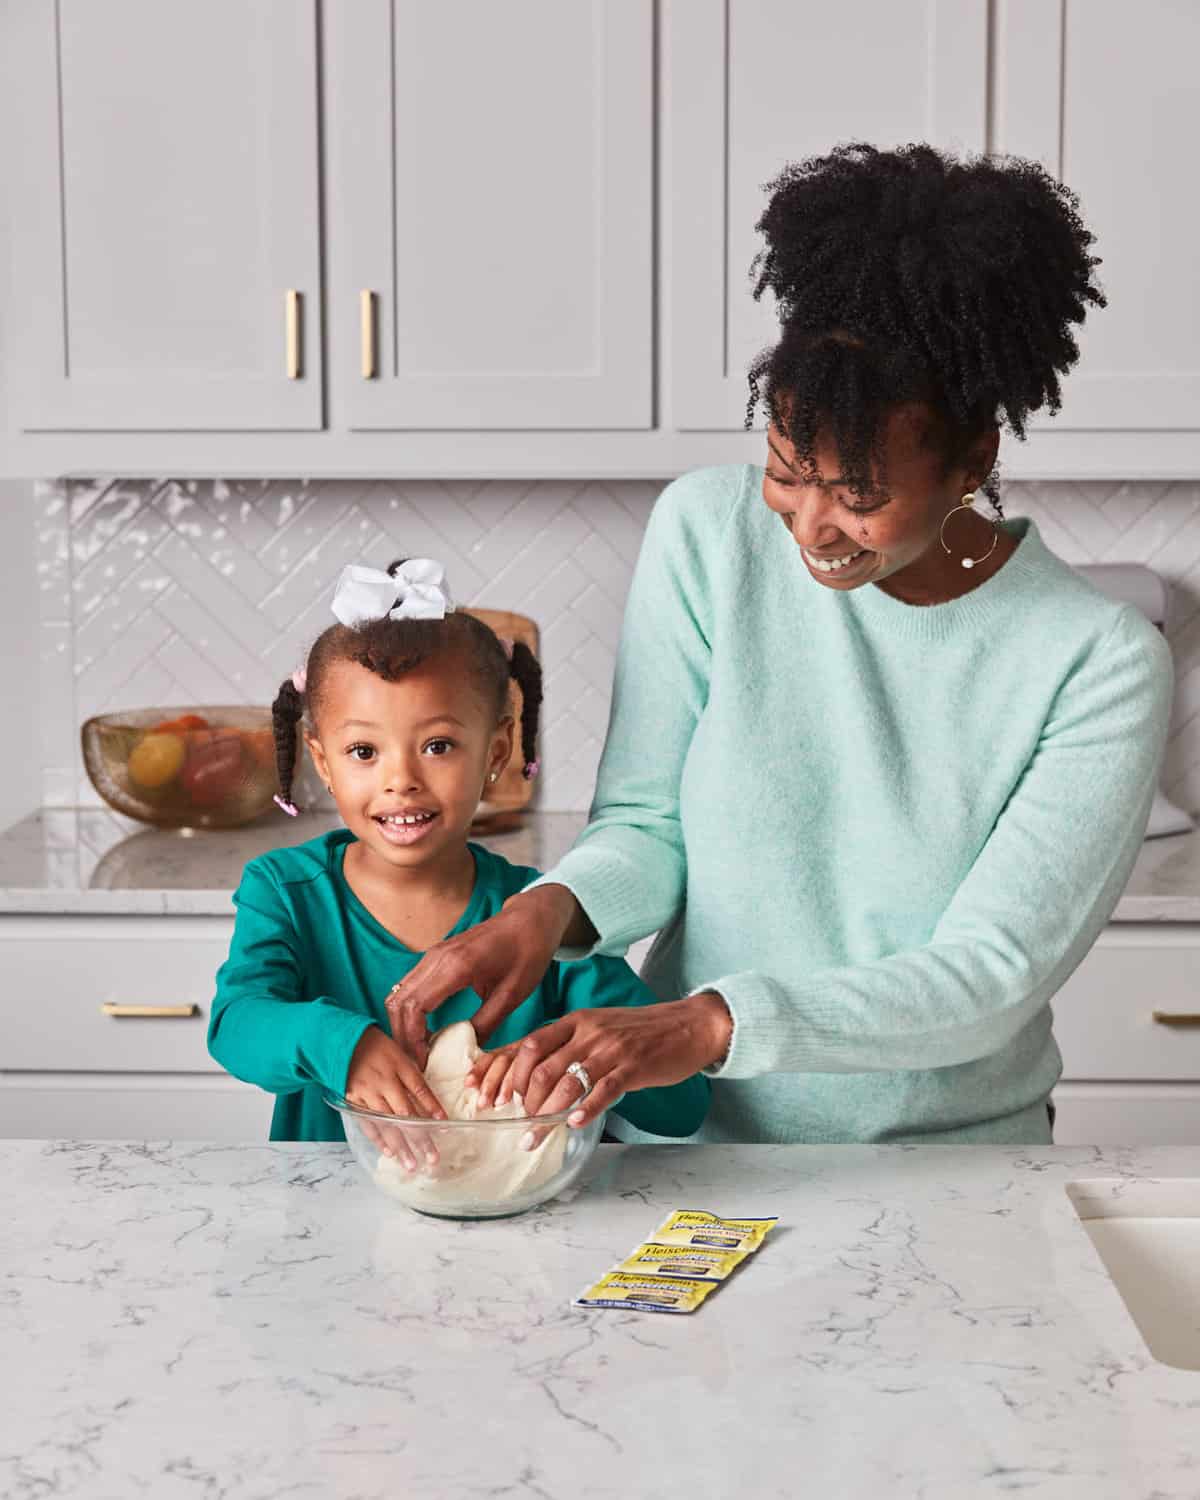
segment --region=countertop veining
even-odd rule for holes
[[[295,819],[270,815],[241,830],[191,833],[150,829],[105,808],[43,809],[0,833],[0,913],[232,915],[231,896],[247,859],[278,845],[301,842],[341,824],[335,814],[303,814]],[[1146,840],[1112,920],[1120,922],[1200,922],[1200,831]],[[478,839],[516,863],[547,869],[569,848],[588,820],[582,812],[533,812],[520,830]]]
[[[478,1224],[425,1220],[374,1194],[343,1145],[0,1142],[0,1326],[10,1372],[0,1425],[0,1492],[77,1497],[383,1497],[718,1497],[961,1500],[1018,1493],[1036,1500],[1194,1500],[1200,1492],[1200,1374],[1154,1361],[1066,1196],[1070,1181],[1197,1176],[1196,1152],[1185,1148],[877,1146],[601,1147],[579,1190],[522,1218]],[[691,1317],[574,1308],[570,1299],[642,1239],[676,1206],[782,1218],[763,1248]]]

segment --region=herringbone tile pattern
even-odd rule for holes
[[[457,603],[527,612],[540,625],[547,692],[538,803],[549,810],[587,810],[607,723],[615,650],[633,564],[660,482],[358,482],[218,481],[70,481],[40,485],[38,510],[45,801],[50,805],[96,802],[78,758],[78,726],[89,714],[122,707],[268,701],[326,623],[332,583],[346,561],[384,565],[398,555],[430,555],[443,560]],[[1161,572],[1172,589],[1169,635],[1177,663],[1177,694],[1163,788],[1180,805],[1200,811],[1200,484],[1012,484],[1004,492],[1005,513],[1034,515],[1048,544],[1068,562],[1141,561]],[[312,802],[325,797],[310,775],[300,790]]]

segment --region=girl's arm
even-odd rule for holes
[[[289,911],[271,875],[251,861],[234,896],[237,915],[229,956],[218,972],[208,1031],[208,1046],[211,1056],[235,1077],[281,1095],[315,1083],[343,1095],[349,1063],[364,1032],[373,1024],[369,1017],[342,1008],[331,996],[305,1001],[300,943]]]

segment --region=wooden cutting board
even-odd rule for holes
[[[533,798],[536,782],[527,780],[522,776],[523,758],[521,750],[520,727],[523,696],[515,680],[509,680],[509,711],[514,717],[514,749],[512,757],[495,784],[488,787],[485,798],[480,802],[470,832],[502,832],[523,826],[528,808]],[[530,618],[515,612],[472,608],[464,610],[489,626],[497,635],[524,642],[535,655],[539,655],[539,633],[537,625]]]

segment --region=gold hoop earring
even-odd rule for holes
[[[971,510],[976,498],[975,492],[969,492],[962,497],[959,504],[948,512],[943,520],[939,535],[943,548],[948,555],[953,555],[944,538],[944,530],[946,523],[952,516]],[[992,543],[987,553],[978,558],[965,557],[960,560],[963,568],[970,569],[986,560],[998,544],[998,523],[994,520],[990,522],[993,529]]]

